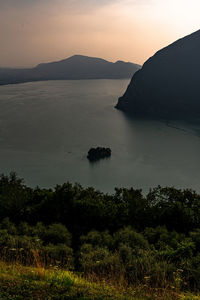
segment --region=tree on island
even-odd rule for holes
[[[98,147],[96,148],[91,148],[88,152],[87,158],[91,161],[96,161],[101,159],[110,157],[111,155],[111,150],[110,148]]]

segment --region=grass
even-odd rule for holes
[[[109,283],[104,280],[99,281],[93,278],[87,279],[83,278],[83,277],[72,272],[61,270],[55,267],[51,269],[47,269],[36,267],[25,267],[18,264],[8,264],[0,261],[0,300],[22,300],[20,299],[34,300],[113,300],[174,300],[178,299],[183,300],[200,300],[200,296],[195,296],[191,294],[180,294],[177,292],[162,290],[152,290],[146,286],[139,286],[136,288],[126,286],[122,283],[118,282]]]

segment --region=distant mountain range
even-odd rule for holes
[[[116,107],[126,112],[131,113],[136,116],[171,118],[179,118],[183,119],[188,118],[200,117],[200,30],[177,41],[165,48],[159,51],[152,57],[144,63],[143,67],[139,71],[135,73],[124,95],[120,98]]]
[[[46,63],[40,64],[34,68],[20,69],[4,68],[0,68],[0,85],[10,84],[15,83],[20,83],[33,81],[52,80],[60,80],[87,79],[114,79],[131,78],[136,71],[140,69],[140,65],[128,62],[118,61],[114,63],[107,61],[103,59],[90,57],[79,55],[75,55],[69,58],[56,62]]]

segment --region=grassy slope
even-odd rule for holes
[[[136,290],[128,288],[124,288],[122,284],[117,283],[117,287],[104,283],[106,282],[96,283],[84,279],[70,272],[56,269],[52,270],[45,270],[41,268],[24,267],[19,265],[8,265],[2,262],[0,264],[0,300],[18,300],[22,299],[33,300],[39,299],[48,300],[63,300],[67,299],[74,300],[127,300],[152,300],[160,299],[173,300],[177,299],[186,300],[200,300],[198,296],[173,294],[166,291],[159,296],[157,291],[152,292],[145,290],[145,287],[141,287]]]

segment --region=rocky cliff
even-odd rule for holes
[[[132,114],[136,116],[174,118],[183,118],[193,116],[200,117],[200,30],[177,41],[156,53],[155,55],[145,62],[142,68],[134,74],[128,87],[124,95],[119,100],[116,106],[119,109]]]

